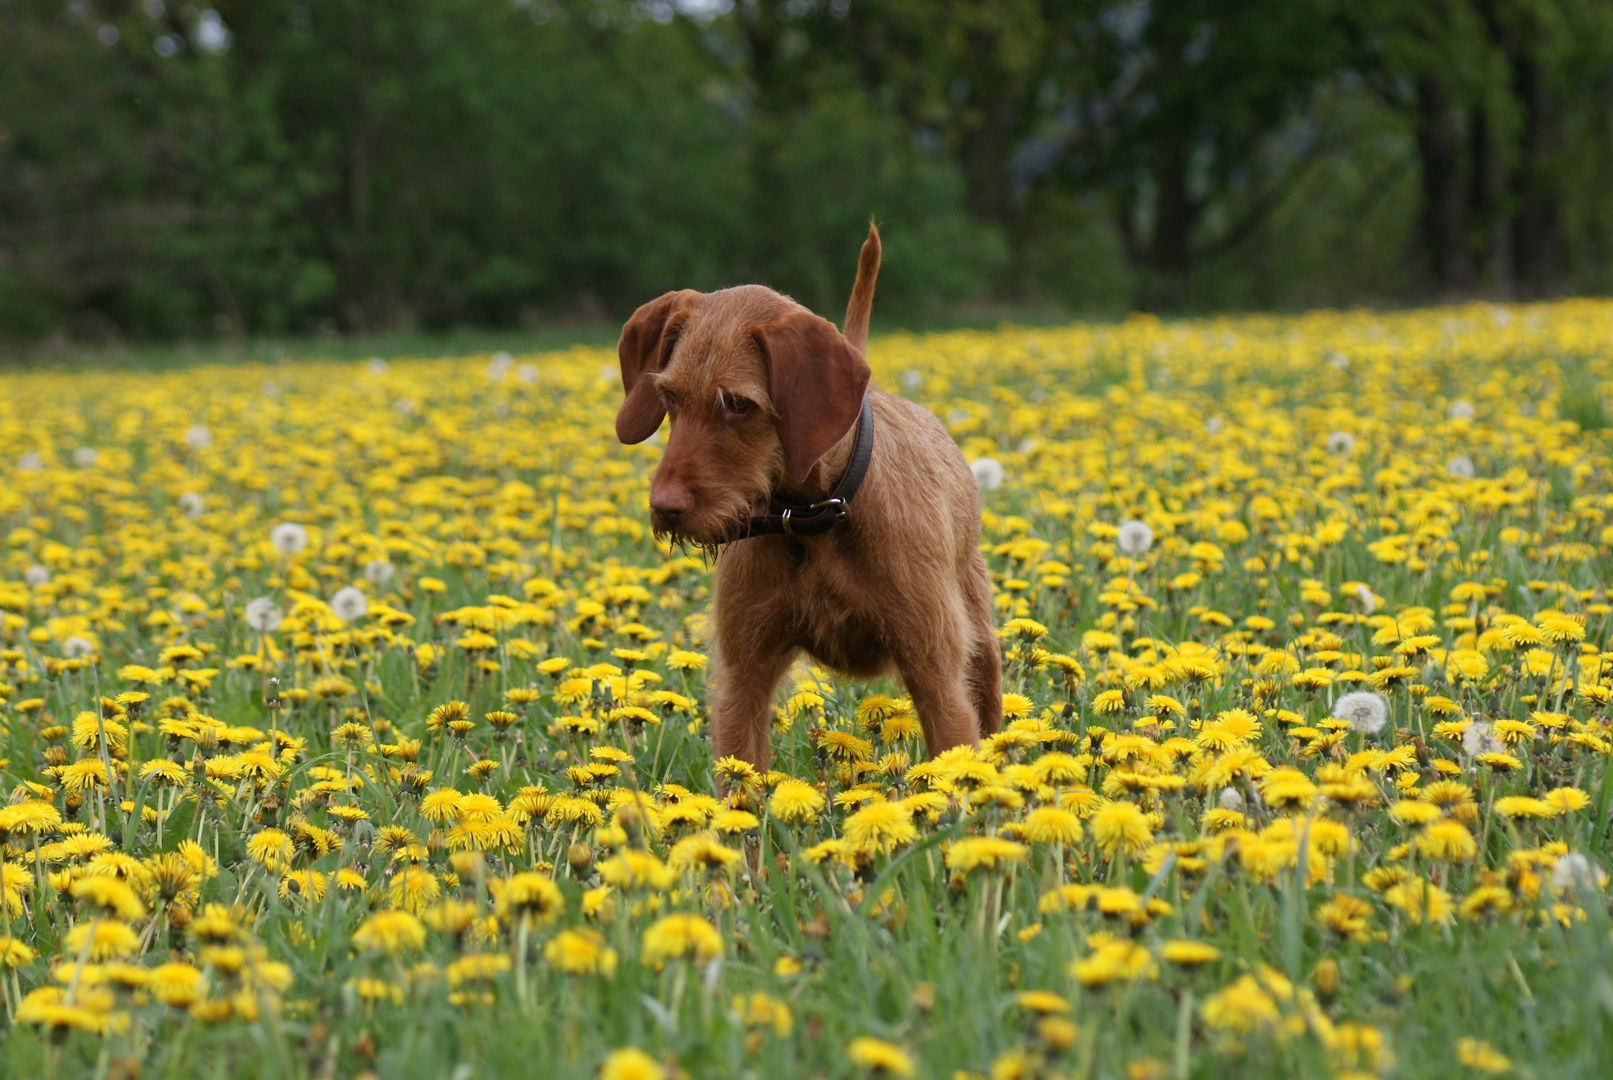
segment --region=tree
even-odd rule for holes
[[[1592,88],[1606,82],[1613,51],[1613,10],[1588,0],[1446,0],[1410,6],[1383,0],[1354,7],[1350,18],[1363,47],[1366,74],[1384,100],[1404,113],[1416,132],[1423,200],[1419,237],[1430,285],[1438,296],[1460,296],[1479,286],[1499,297],[1548,295],[1563,289],[1573,241],[1565,232],[1565,204],[1581,197],[1565,181],[1575,170],[1575,155],[1594,151],[1594,139],[1570,140],[1569,131],[1594,125],[1602,96]]]
[[[1319,90],[1335,77],[1348,42],[1323,0],[1177,0],[1093,6],[1072,41],[1066,65],[1068,91],[1060,115],[1043,138],[1061,141],[1065,151],[1058,175],[1065,184],[1107,191],[1126,255],[1143,273],[1139,305],[1149,310],[1185,304],[1188,278],[1195,265],[1226,252],[1247,238],[1329,145],[1330,135],[1307,110]]]
[[[1327,134],[1306,121],[1311,96],[1337,72],[1348,40],[1322,0],[1238,2],[1227,0],[1107,3],[1094,0],[875,0],[852,8],[865,82],[891,92],[915,132],[931,132],[954,151],[966,181],[966,206],[977,219],[1000,224],[1014,243],[1017,264],[1026,267],[1025,248],[1042,224],[1029,211],[1034,191],[1051,186],[1106,195],[1128,259],[1142,271],[1141,306],[1153,308],[1181,306],[1192,267],[1236,246],[1250,235],[1327,144]],[[1029,284],[1022,276],[1009,285],[1021,293]]]

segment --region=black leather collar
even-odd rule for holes
[[[873,419],[870,398],[865,394],[857,424],[857,436],[853,455],[844,473],[828,498],[815,503],[803,504],[775,495],[771,497],[766,513],[750,517],[747,529],[737,540],[755,536],[784,534],[802,536],[814,536],[827,532],[844,520],[851,500],[858,490],[866,474],[873,447]]]

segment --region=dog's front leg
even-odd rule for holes
[[[772,700],[775,689],[790,664],[794,651],[772,636],[760,640],[738,628],[726,635],[719,622],[717,648],[708,682],[710,718],[714,757],[734,756],[749,762],[761,771],[768,767]]]

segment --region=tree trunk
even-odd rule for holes
[[[1527,55],[1513,55],[1514,91],[1525,111],[1520,146],[1519,165],[1513,174],[1511,188],[1514,210],[1512,222],[1514,271],[1521,295],[1534,298],[1550,295],[1561,289],[1563,270],[1563,243],[1558,201],[1548,170],[1556,147],[1556,126],[1558,117],[1539,65]]]
[[[1140,306],[1146,311],[1168,311],[1181,309],[1188,302],[1188,277],[1192,266],[1191,233],[1198,213],[1188,189],[1189,151],[1185,131],[1172,129],[1161,132],[1155,180],[1157,186],[1153,230],[1146,252]]]
[[[1432,76],[1423,76],[1417,83],[1417,142],[1422,174],[1423,200],[1421,230],[1431,283],[1436,293],[1446,297],[1461,293],[1472,284],[1472,269],[1466,248],[1468,206],[1463,181],[1462,157],[1463,143],[1459,113],[1449,105],[1445,91]]]
[[[1191,157],[1191,120],[1179,109],[1171,109],[1164,117],[1154,136],[1153,173],[1155,192],[1153,231],[1147,243],[1140,301],[1143,311],[1166,311],[1182,309],[1188,299],[1188,276],[1192,262],[1191,235],[1197,214],[1189,188],[1189,172]],[[1170,86],[1180,64],[1187,37],[1173,21],[1162,24],[1156,43],[1156,86]]]
[[[1028,260],[1022,256],[1029,239],[1022,227],[1022,207],[1015,204],[1010,171],[1023,89],[1013,75],[995,68],[998,43],[992,34],[981,32],[970,35],[969,48],[973,69],[969,79],[971,121],[959,134],[959,162],[964,183],[964,209],[978,221],[999,226],[1013,251],[1003,284],[1010,295],[1022,296],[1028,288],[1027,272]]]
[[[1508,171],[1506,158],[1499,145],[1491,118],[1484,108],[1475,108],[1473,116],[1471,145],[1472,160],[1470,205],[1482,236],[1481,250],[1483,278],[1497,300],[1511,299],[1513,292],[1512,216],[1509,209]]]

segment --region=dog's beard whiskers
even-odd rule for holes
[[[721,499],[721,505],[714,510],[704,510],[689,520],[669,524],[651,515],[652,533],[655,539],[686,549],[697,549],[710,558],[714,557],[722,545],[749,536],[749,521],[762,497],[750,501],[731,496]]]

